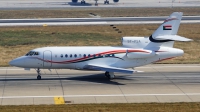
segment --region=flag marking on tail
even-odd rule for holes
[[[163,28],[163,30],[172,30],[172,25],[164,25]]]

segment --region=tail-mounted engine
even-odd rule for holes
[[[128,49],[126,55],[128,58],[147,58],[152,57],[156,55],[156,52],[150,50],[138,49]]]

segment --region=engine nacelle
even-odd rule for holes
[[[152,57],[156,55],[156,52],[150,50],[136,49],[132,49],[134,50],[129,49],[128,51],[127,49],[127,54],[125,55],[129,58],[148,58]]]
[[[135,48],[144,48],[144,47],[149,41],[148,37],[122,37],[122,41],[121,39],[122,43],[122,46],[126,47]]]
[[[119,2],[119,0],[113,0],[113,2]]]
[[[72,0],[73,3],[77,3],[79,1],[77,0]]]

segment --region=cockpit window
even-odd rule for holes
[[[39,55],[39,52],[32,51],[28,52],[25,56],[30,56],[35,55]]]
[[[29,55],[31,51],[29,52],[24,56],[28,56]]]
[[[34,53],[35,52],[30,52],[29,56],[30,55],[31,57]]]
[[[35,52],[34,56],[35,55],[39,55],[39,52]]]

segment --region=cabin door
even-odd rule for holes
[[[48,68],[49,67],[53,66],[52,65],[52,52],[48,50],[46,51],[44,51],[43,54],[43,58],[44,62],[43,60],[43,66]]]

